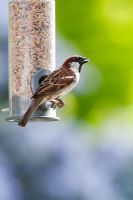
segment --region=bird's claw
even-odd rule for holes
[[[61,99],[60,99],[57,104],[58,108],[60,109],[65,106],[64,100],[63,102]]]
[[[51,101],[52,105],[51,103],[51,108],[53,108],[55,110],[57,106],[57,103],[55,101]]]
[[[51,101],[52,105],[51,103],[51,108],[53,108],[55,110],[58,106],[58,109],[60,109],[65,105],[64,101],[60,99],[55,99],[57,100],[53,100]]]

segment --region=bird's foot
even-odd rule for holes
[[[53,108],[55,110],[57,106],[57,101],[55,100],[49,101],[53,104],[51,104],[51,108]]]
[[[65,104],[63,100],[59,99],[57,99],[58,103],[57,104],[58,108],[60,109],[65,106]]]
[[[54,110],[58,107],[60,109],[65,106],[65,104],[63,100],[59,99],[57,99],[49,101],[52,103],[51,106],[51,108],[55,109]]]

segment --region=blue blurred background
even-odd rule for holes
[[[7,114],[0,112],[0,200],[69,200],[133,200],[133,91],[133,1],[129,0],[75,0],[69,1],[56,0],[57,44],[57,66],[61,64],[66,57],[75,54],[80,54],[91,59],[90,63],[84,67],[79,85],[73,92],[65,97],[66,106],[61,110],[58,113],[62,120],[55,123],[38,123],[30,124],[24,129],[19,128],[16,124],[9,123],[5,121]],[[0,109],[8,106],[8,4],[8,0],[1,1],[0,12]]]

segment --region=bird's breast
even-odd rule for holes
[[[70,84],[64,88],[60,91],[60,96],[63,96],[75,88],[76,84],[77,85],[79,81],[80,76],[79,78],[79,73],[76,73],[75,76],[75,80]]]

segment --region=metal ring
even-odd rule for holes
[[[48,77],[47,76],[51,74],[51,71],[47,69],[43,69],[37,68],[37,70],[33,77],[32,78],[31,85],[33,93],[37,90],[39,86],[39,82],[42,77],[44,76]]]

